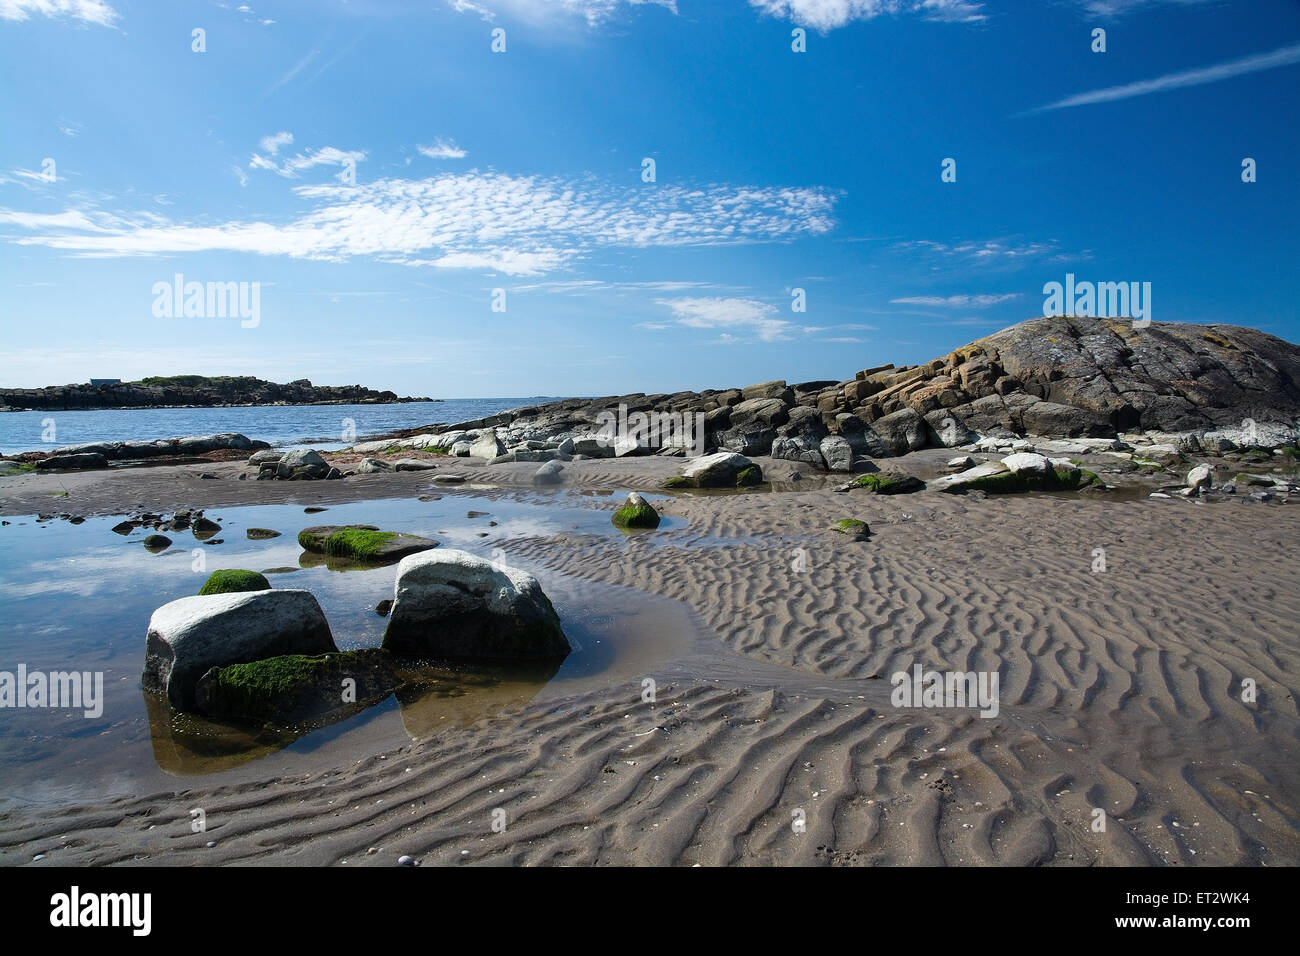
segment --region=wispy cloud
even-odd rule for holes
[[[579,260],[598,247],[683,247],[782,241],[823,234],[833,228],[834,197],[820,189],[710,185],[699,187],[667,186],[650,190],[579,180],[473,172],[417,180],[385,179],[358,185],[298,185],[292,192],[316,205],[312,211],[289,222],[231,221],[215,225],[171,222],[148,213],[119,214],[83,208],[53,215],[0,209],[0,220],[34,234],[4,237],[19,244],[43,246],[85,256],[167,255],[214,250],[336,261],[361,256],[416,266],[492,270],[514,275],[540,275]]]
[[[895,244],[894,249],[910,252],[925,252],[951,259],[963,260],[971,262],[998,262],[1011,263],[1046,258],[1060,258],[1059,249],[1055,242],[1033,242],[1019,243],[1002,240],[969,240],[950,243],[927,240],[913,240]],[[1074,258],[1089,258],[1090,254],[1084,253]]]
[[[751,332],[764,342],[787,340],[795,327],[791,322],[778,318],[778,310],[774,305],[754,299],[714,297],[685,297],[676,299],[658,300],[658,304],[668,307],[678,325],[700,329],[718,329]],[[723,339],[731,343],[740,340],[726,331]]]
[[[0,0],[0,19],[24,21],[35,15],[51,18],[67,18],[110,27],[119,15],[105,0]]]
[[[250,158],[249,167],[273,171],[284,178],[298,178],[303,171],[322,165],[346,166],[352,165],[365,159],[367,154],[363,151],[347,151],[332,147],[325,147],[289,157],[279,164],[267,156],[255,154]],[[263,140],[264,145],[268,140]]]
[[[468,155],[467,151],[457,146],[451,140],[437,139],[434,144],[428,146],[422,145],[416,146],[419,153],[431,159],[462,159]]]
[[[987,18],[983,11],[984,3],[967,0],[749,0],[750,4],[764,14],[788,19],[792,22],[823,32],[842,27],[851,22],[868,20],[883,15],[920,15],[923,19],[941,22],[980,22]]]
[[[890,304],[916,305],[925,307],[958,308],[986,308],[1020,298],[1019,293],[1002,294],[954,295],[945,297],[927,296],[916,296],[891,299]]]
[[[608,20],[616,14],[621,7],[648,6],[662,7],[677,13],[676,0],[489,0],[490,7],[472,0],[445,0],[449,6],[458,12],[475,14],[486,20],[494,19],[499,11],[533,23],[558,17],[579,18],[586,20],[589,25],[596,26]]]
[[[1247,74],[1300,63],[1300,44],[1293,44],[1268,53],[1256,54],[1214,65],[1165,75],[1151,79],[1080,93],[1030,111],[1034,113],[1114,101],[1193,86],[1217,82]]]

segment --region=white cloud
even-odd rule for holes
[[[1003,294],[955,295],[946,297],[924,296],[916,296],[891,299],[891,304],[901,304],[934,307],[965,308],[985,308],[1020,298],[1018,293]]]
[[[249,167],[270,170],[286,178],[298,178],[302,171],[321,165],[332,165],[343,166],[364,160],[367,154],[363,151],[345,151],[330,146],[286,158],[280,165],[270,158],[256,153],[250,158]]]
[[[679,325],[701,329],[728,329],[754,332],[763,341],[771,342],[788,339],[795,328],[791,322],[777,318],[778,312],[776,306],[754,299],[714,297],[685,297],[677,299],[657,300],[658,304],[668,307]],[[738,341],[737,337],[724,332],[723,341]]]
[[[292,133],[285,131],[281,131],[262,138],[259,144],[260,148],[265,152],[273,156],[277,154],[281,147],[292,144],[294,139]]]
[[[432,146],[417,145],[418,152],[431,159],[459,159],[467,157],[467,151],[456,146],[454,142],[442,139],[438,139]]]
[[[983,3],[966,0],[750,0],[750,4],[764,14],[788,19],[797,24],[824,32],[844,26],[853,21],[868,20],[883,15],[920,14],[924,19],[943,22],[978,22],[984,20]]]
[[[117,12],[103,0],[0,0],[0,19],[24,21],[34,14],[50,18],[70,18],[105,26],[111,26],[118,16]]]
[[[488,268],[514,275],[537,275],[563,267],[601,247],[680,247],[782,241],[826,233],[833,227],[834,198],[820,189],[711,185],[695,188],[664,186],[651,191],[590,181],[473,172],[415,180],[387,179],[356,185],[323,184],[293,186],[295,195],[315,204],[313,210],[289,222],[231,221],[214,225],[173,222],[146,213],[116,214],[91,209],[50,215],[0,209],[0,220],[34,233],[5,239],[95,257],[171,254],[215,250],[337,261],[360,255],[409,265],[470,269]]]
[[[1035,113],[1084,105],[1121,100],[1144,95],[1192,86],[1217,82],[1246,74],[1300,63],[1300,44],[1294,44],[1268,53],[1256,54],[1214,65],[1165,75],[1151,79],[1101,89],[1074,95],[1031,111]]]
[[[967,259],[973,261],[1014,261],[1045,257],[1059,251],[1054,243],[1036,242],[1013,244],[997,240],[975,241],[964,241],[953,244],[925,240],[896,243],[895,248],[908,251],[919,250],[933,253],[950,258]]]
[[[610,19],[621,7],[651,5],[666,8],[675,14],[677,9],[675,0],[492,0],[493,10],[471,0],[447,0],[448,5],[458,12],[475,14],[486,20],[494,19],[496,12],[504,12],[527,21],[536,22],[562,17],[579,17],[586,20],[589,25],[596,26]]]

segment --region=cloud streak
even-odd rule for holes
[[[1165,75],[1154,78],[1077,94],[1030,111],[1028,115],[1055,110],[1122,100],[1150,94],[1217,82],[1243,75],[1300,63],[1300,44],[1294,44],[1266,53],[1256,54],[1214,65]]]
[[[821,189],[731,186],[665,187],[649,190],[581,180],[473,171],[415,180],[383,179],[360,185],[323,184],[294,186],[292,192],[315,207],[290,222],[230,221],[214,225],[172,222],[148,213],[120,214],[80,208],[53,215],[0,209],[0,221],[30,233],[4,238],[21,245],[35,245],[91,257],[149,256],[221,251],[333,261],[367,256],[382,261],[437,268],[491,270],[511,275],[541,275],[572,263],[602,247],[691,247],[786,241],[824,234],[833,228],[834,198]]]
[[[104,0],[0,0],[0,19],[15,21],[26,21],[33,15],[54,19],[74,19],[103,26],[112,26],[119,14]]]

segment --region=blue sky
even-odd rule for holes
[[[0,385],[29,386],[151,374],[251,374],[447,397],[606,393],[734,386],[767,379],[843,379],[872,364],[921,362],[1043,311],[1043,283],[1065,279],[1151,282],[1154,320],[1244,324],[1298,341],[1300,3],[1124,0],[981,3],[964,0],[375,0],[229,3],[128,0],[0,0],[0,70],[5,86],[0,158],[0,272],[5,358]],[[259,319],[156,316],[154,286],[180,273],[188,281],[259,283]],[[1257,182],[1242,183],[1243,158],[1256,160]],[[943,159],[956,160],[956,182],[941,182]],[[794,28],[806,29],[806,53],[791,50]],[[1092,52],[1094,28],[1106,30],[1106,53]],[[492,52],[492,30],[504,30],[505,52]],[[654,160],[654,182],[643,182],[643,160]]]

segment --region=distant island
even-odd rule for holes
[[[390,390],[378,391],[358,385],[316,386],[305,378],[282,384],[247,376],[224,376],[176,375],[148,377],[135,382],[95,379],[88,383],[46,387],[36,389],[0,388],[0,410],[86,410],[108,408],[220,407],[225,406],[360,404],[384,404],[435,401],[428,398],[400,397]]]

